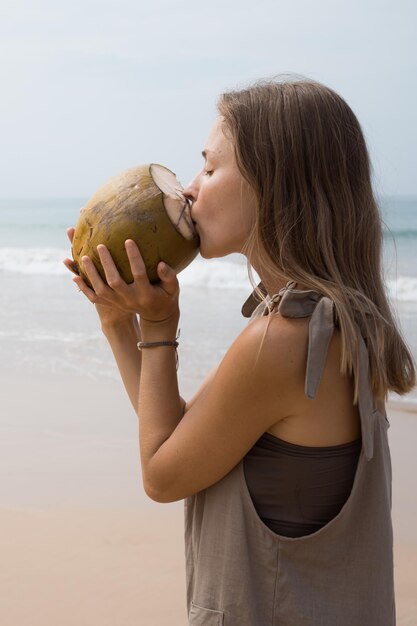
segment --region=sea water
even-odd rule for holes
[[[66,228],[75,224],[86,198],[59,199],[0,199],[0,370],[63,376],[69,373],[97,378],[120,378],[112,354],[101,332],[94,308],[71,282],[71,275],[62,262],[65,257],[70,257],[70,245],[66,235]],[[181,291],[181,311],[180,378],[188,391],[193,390],[210,369],[216,365],[247,322],[240,314],[241,305],[252,290],[247,272],[246,259],[241,255],[233,254],[223,258],[206,260],[199,256],[179,276]],[[404,335],[416,359],[417,355],[417,197],[393,197],[379,200],[384,224],[384,267],[387,290]],[[408,400],[417,399],[417,393],[412,393]],[[259,277],[253,272],[254,280]]]

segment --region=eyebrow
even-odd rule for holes
[[[215,151],[207,149],[208,150],[203,150],[201,154],[202,154],[202,155],[205,160],[207,157],[207,153],[215,154]]]

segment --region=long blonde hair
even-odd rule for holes
[[[357,333],[358,327],[368,347],[370,376],[373,392],[385,397],[390,389],[401,395],[411,390],[416,381],[413,358],[403,339],[387,298],[382,269],[382,234],[381,219],[371,182],[371,167],[366,143],[358,120],[346,102],[331,89],[315,81],[299,77],[295,80],[285,78],[258,82],[248,88],[222,94],[218,102],[218,110],[232,139],[239,170],[255,191],[259,208],[253,229],[242,252],[247,256],[249,279],[256,290],[249,259],[256,258],[260,267],[277,280],[284,276],[318,291],[333,300],[342,340],[341,374],[353,374],[355,381],[354,403],[358,396],[359,349]],[[264,300],[263,294],[257,290],[258,296]]]

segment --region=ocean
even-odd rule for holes
[[[32,375],[37,374],[64,378],[68,373],[96,379],[108,378],[120,380],[110,349],[101,332],[94,308],[76,288],[61,260],[71,255],[65,228],[75,224],[86,198],[58,199],[0,199],[0,369]],[[240,307],[252,289],[247,275],[246,260],[242,255],[235,254],[224,258],[207,260],[199,257],[179,275],[181,291],[181,329],[179,382],[186,394],[192,393],[207,373],[219,362],[231,343],[248,322],[241,316]],[[404,335],[417,359],[417,197],[392,197],[379,200],[384,223],[384,264],[387,289]],[[417,403],[417,392],[413,391],[406,399]]]

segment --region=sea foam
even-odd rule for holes
[[[179,275],[180,287],[200,287],[218,289],[229,289],[246,290],[251,289],[245,258],[241,255],[232,255],[219,259],[204,259],[199,256],[186,268]],[[69,272],[63,263],[63,259],[71,256],[70,250],[59,248],[23,248],[5,247],[0,249],[0,272],[34,275],[41,275],[68,276]],[[417,277],[399,275],[396,279],[390,279],[386,281],[390,296],[394,300],[400,301],[417,302]],[[256,283],[260,282],[256,271],[252,270],[253,277]]]
[[[60,275],[68,274],[68,271],[63,264],[63,259],[69,256],[69,251],[57,248],[26,248],[2,247],[0,250],[0,271],[12,273],[34,275]]]
[[[246,261],[242,255],[231,255],[232,261],[224,258],[206,260],[198,257],[186,268],[179,274],[180,286],[201,286],[206,288],[229,289],[247,289],[250,284],[246,267]],[[0,272],[34,275],[69,275],[69,271],[63,264],[64,258],[71,258],[71,250],[58,248],[23,248],[5,247],[0,249]],[[256,273],[253,269],[253,276],[255,281],[260,282]]]
[[[417,302],[417,278],[405,276],[400,276],[395,280],[388,280],[387,285],[390,295],[393,300],[413,302]]]

